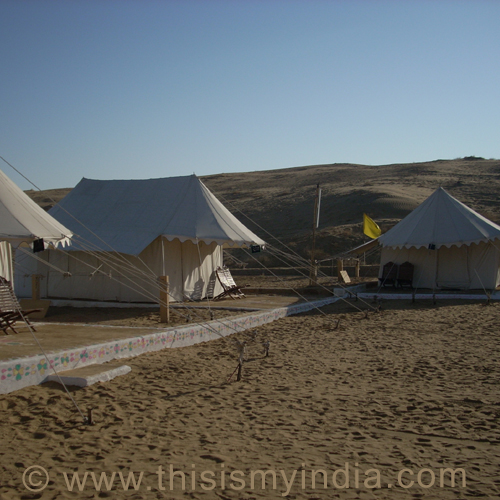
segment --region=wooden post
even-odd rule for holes
[[[35,300],[40,300],[41,296],[40,285],[40,280],[41,276],[34,274],[36,275],[32,275],[32,299]]]
[[[169,305],[169,276],[159,276],[160,286],[160,323],[169,323],[170,316]]]
[[[242,342],[238,344],[238,347],[240,351],[239,356],[239,360],[237,377],[237,381],[241,381],[242,377],[243,369],[243,365],[245,358],[246,342]]]
[[[243,363],[241,360],[238,365],[237,381],[241,381],[242,377],[243,367]]]
[[[314,217],[312,231],[312,237],[311,260],[311,270],[309,280],[309,285],[312,286],[317,285],[317,271],[318,273],[317,264],[315,258],[316,228],[317,230],[319,219],[319,208],[321,193],[320,185],[317,184],[315,199],[314,210]]]
[[[358,278],[360,277],[360,261],[358,258],[355,263],[355,277]]]
[[[342,280],[341,271],[343,271],[343,261],[342,259],[338,259],[337,262],[337,277],[340,283]]]

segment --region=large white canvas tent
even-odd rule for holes
[[[222,265],[223,248],[261,246],[266,244],[232,215],[195,175],[178,177],[142,180],[96,180],[84,179],[57,205],[49,212],[58,220],[71,228],[76,235],[67,251],[51,251],[40,254],[51,267],[39,263],[36,272],[46,277],[42,282],[42,293],[49,298],[83,299],[128,302],[152,302],[158,299],[158,287],[154,280],[160,276],[168,276],[171,296],[174,300],[199,299],[222,291],[215,279],[215,267]]]
[[[12,247],[16,248],[22,245],[27,247],[32,246],[35,240],[44,247],[69,244],[72,235],[70,230],[65,227],[46,212],[15,184],[4,172],[0,170],[0,275],[12,282],[13,274]]]
[[[414,265],[413,286],[419,288],[442,289],[494,289],[500,284],[500,226],[488,220],[453,197],[441,187],[405,218],[390,230],[377,239],[382,247],[380,277],[384,265],[388,262],[393,262],[398,265],[407,261]]]

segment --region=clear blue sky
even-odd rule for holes
[[[364,0],[25,0],[0,0],[0,154],[42,189],[75,186],[82,177],[101,179],[145,178],[265,170],[314,164],[346,162],[374,165],[401,162],[413,162],[473,155],[500,159],[500,1],[492,0]],[[31,187],[1,161],[0,168],[24,189]]]

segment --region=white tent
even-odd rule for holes
[[[11,282],[13,277],[12,262],[12,247],[16,248],[21,245],[26,246],[32,245],[35,240],[45,247],[68,244],[72,235],[70,230],[65,227],[40,207],[9,178],[0,169],[0,274]]]
[[[419,288],[444,289],[495,289],[500,283],[500,227],[471,209],[453,197],[442,188],[439,188],[417,208],[390,230],[377,239],[382,247],[380,274],[384,265],[391,261],[398,265],[407,261],[415,265],[413,286]]]
[[[154,280],[159,276],[169,276],[171,296],[176,300],[199,299],[207,295],[215,295],[221,286],[215,282],[215,268],[222,264],[223,247],[247,247],[266,244],[233,216],[196,176],[192,176],[141,180],[115,180],[105,181],[84,179],[57,205],[49,212],[60,222],[71,227],[76,236],[67,252],[46,251],[43,256],[52,267],[38,266],[37,272],[46,276],[42,290],[48,298],[86,299],[130,302],[152,302],[159,296]],[[71,275],[65,277],[61,270]]]

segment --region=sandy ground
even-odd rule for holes
[[[499,305],[442,301],[435,306],[429,303],[387,302],[382,313],[365,314],[354,307],[371,310],[371,304],[341,302],[316,311],[286,318],[259,328],[256,336],[238,334],[237,339],[248,341],[242,381],[228,380],[236,366],[238,354],[234,336],[190,347],[162,351],[125,360],[133,372],[114,380],[82,389],[71,388],[72,397],[85,415],[93,407],[94,425],[87,426],[66,393],[56,383],[20,390],[0,398],[1,499],[109,498],[302,499],[387,499],[416,498],[441,499],[500,498],[500,425],[500,336],[498,332]],[[448,471],[441,488],[440,471],[446,468],[456,469],[456,485],[452,488]],[[132,471],[140,483],[124,492],[124,484]],[[327,489],[319,472],[313,485],[313,470],[327,471]],[[270,356],[264,357],[262,343],[270,341]],[[74,472],[82,482],[87,471],[87,481],[78,488]],[[259,470],[268,473],[263,489]],[[402,471],[401,480],[408,488],[398,485],[398,472]],[[104,472],[109,483],[98,481]]]

